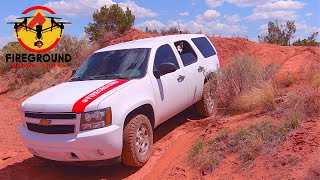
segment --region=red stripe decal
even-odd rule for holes
[[[127,80],[115,80],[100,87],[86,95],[80,99],[73,105],[72,112],[80,113],[84,112],[84,111],[86,107],[87,106],[96,99],[107,92],[129,81]]]

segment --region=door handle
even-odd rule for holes
[[[200,66],[199,65],[198,72],[202,72],[204,69],[204,67]]]
[[[179,77],[177,79],[178,82],[180,82],[184,81],[185,77],[186,76],[179,75]]]

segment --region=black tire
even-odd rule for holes
[[[211,91],[209,83],[205,83],[204,86],[202,99],[198,102],[195,104],[195,108],[198,114],[205,117],[209,117],[215,113],[216,107],[214,100],[214,96],[212,91]]]
[[[153,141],[153,132],[151,124],[149,120],[146,116],[142,114],[138,114],[131,117],[128,122],[125,126],[124,128],[123,141],[123,146],[121,158],[123,163],[128,166],[132,166],[139,167],[143,166],[148,160],[150,157],[152,153]],[[142,133],[144,128],[145,132],[146,133]],[[148,137],[147,139],[144,137]],[[143,138],[142,135],[140,135],[143,134]]]

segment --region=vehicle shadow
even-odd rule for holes
[[[128,177],[138,171],[141,168],[129,167],[126,166],[121,163],[116,164],[107,166],[97,167],[77,166],[73,165],[42,160],[38,158],[33,157],[20,162],[19,162],[1,169],[0,170],[0,179],[122,179]],[[156,128],[154,132],[154,143],[156,143],[172,131],[180,126],[185,124],[190,119],[194,120],[202,118],[195,114],[192,108],[186,110],[167,121],[163,123]]]

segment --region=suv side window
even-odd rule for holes
[[[178,70],[179,68],[178,62],[174,53],[170,45],[166,44],[161,46],[157,49],[155,56],[154,64],[153,69],[156,70],[159,65],[163,63],[168,62],[173,63],[176,67]]]
[[[191,46],[187,41],[178,41],[174,43],[175,47],[176,47],[179,54],[181,58],[184,65],[185,66],[187,66],[196,62],[197,60],[197,56],[195,52]]]
[[[194,43],[205,58],[207,58],[216,54],[216,53],[212,46],[208,40],[208,39],[204,37],[199,37],[201,38],[192,38],[193,43]]]

